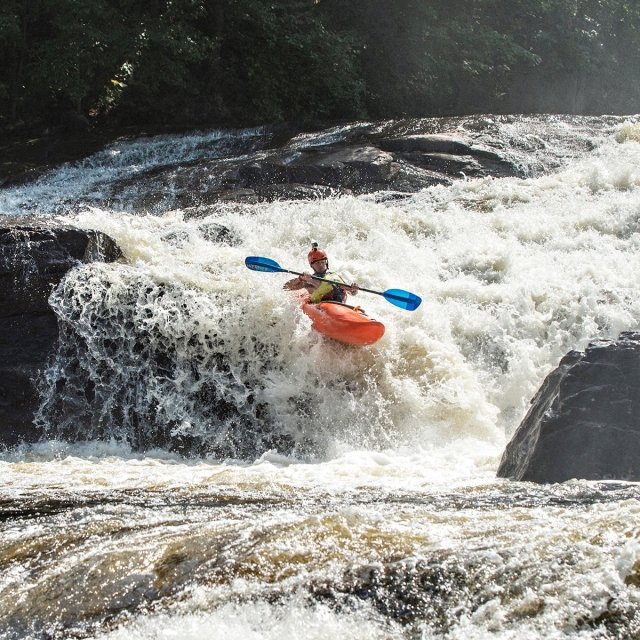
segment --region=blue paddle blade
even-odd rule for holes
[[[410,292],[398,289],[389,289],[382,293],[383,296],[387,301],[396,306],[406,310],[413,311],[419,307],[422,301],[420,297]]]
[[[271,259],[263,257],[254,256],[250,256],[245,259],[245,266],[253,271],[270,272],[272,273],[277,272],[286,272],[286,270],[280,267],[278,263]]]

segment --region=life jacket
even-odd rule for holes
[[[346,290],[342,287],[328,282],[322,282],[319,286],[309,297],[310,302],[315,303],[328,301],[345,303],[347,297]],[[338,275],[328,271],[323,274],[315,273],[313,277],[338,281],[343,282],[345,281]]]

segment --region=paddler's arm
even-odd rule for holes
[[[311,293],[317,289],[319,285],[319,281],[313,279],[311,275],[305,272],[303,274],[286,282],[283,286],[284,290],[294,291],[304,289]]]
[[[283,289],[291,291],[295,291],[304,288],[304,284],[300,277],[296,277],[288,281],[283,285]]]

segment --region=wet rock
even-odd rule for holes
[[[640,351],[640,333],[622,333],[617,341],[600,341],[590,344],[585,352],[571,352],[564,357],[557,368],[549,375],[532,401],[531,408],[507,445],[498,470],[499,477],[542,483],[561,482],[572,478],[593,480],[610,479],[640,481]]]
[[[137,210],[157,212],[173,208],[193,207],[228,202],[247,204],[278,200],[302,200],[341,195],[386,192],[414,193],[435,185],[448,185],[455,180],[471,176],[518,176],[521,172],[511,161],[492,148],[448,134],[416,133],[417,120],[403,126],[386,124],[353,126],[340,133],[319,132],[292,137],[264,136],[246,152],[222,157],[193,160],[180,164],[164,166],[122,179],[112,185],[109,197],[112,202],[130,203]]]
[[[120,251],[112,239],[99,232],[82,230],[70,227],[53,227],[40,220],[26,225],[23,218],[19,224],[8,224],[0,228],[0,444],[12,445],[23,439],[34,439],[33,418],[38,402],[34,379],[44,366],[57,341],[58,335],[57,321],[48,303],[48,297],[68,270],[81,263],[117,260],[120,256]]]
[[[518,176],[520,173],[518,168],[495,151],[468,143],[458,138],[437,134],[427,135],[409,135],[401,137],[387,138],[379,141],[379,147],[392,152],[397,156],[414,165],[441,172],[451,177],[474,176]]]
[[[392,192],[415,193],[435,185],[446,184],[467,177],[497,177],[522,175],[522,171],[501,148],[502,141],[491,129],[491,122],[478,121],[478,133],[466,118],[464,134],[459,119],[407,120],[371,123],[352,123],[317,131],[300,131],[291,126],[264,127],[260,134],[221,136],[219,141],[202,148],[180,161],[167,157],[167,163],[147,167],[143,165],[100,186],[100,191],[87,194],[87,201],[94,205],[155,214],[178,208],[187,208],[233,202],[244,205],[277,200],[302,200],[344,195]],[[11,171],[1,186],[10,187],[46,178],[46,172],[67,155],[61,153],[52,155],[51,164],[47,165],[47,155],[38,155],[39,163],[22,171]],[[87,134],[86,152],[96,152],[100,139],[93,130]],[[69,159],[77,159],[83,147],[80,139],[77,146],[69,150]]]
[[[384,617],[407,627],[425,620],[443,636],[457,625],[461,617],[475,611],[490,598],[490,576],[493,568],[475,559],[462,560],[441,552],[435,552],[428,558],[410,558],[378,564],[356,566],[344,572],[342,579],[321,581],[310,584],[310,597],[336,609],[357,607],[359,602],[366,601]]]
[[[383,183],[389,180],[394,173],[393,156],[372,146],[353,146],[327,150],[310,149],[300,158],[289,165],[289,173],[296,182],[304,183],[323,184],[336,187],[356,188],[373,183]]]
[[[459,138],[438,134],[427,134],[423,135],[410,135],[399,137],[388,138],[380,140],[378,144],[379,148],[387,151],[405,153],[415,152],[430,153],[440,153],[460,155],[473,155],[473,150],[471,146]]]
[[[238,175],[243,187],[254,187],[258,185],[274,184],[283,183],[288,181],[286,165],[281,158],[271,158],[251,162],[239,168]]]
[[[314,191],[318,186],[323,187],[361,189],[369,184],[387,182],[393,174],[393,156],[372,146],[344,146],[340,147],[313,147],[289,157],[269,157],[249,163],[239,169],[240,186],[245,187],[268,187],[281,184],[297,185],[297,191],[292,190],[293,195],[305,198],[310,194],[303,187]],[[267,191],[262,192],[267,195]]]
[[[413,152],[411,153],[403,154],[403,158],[415,166],[423,167],[435,171],[441,171],[449,175],[456,175],[477,176],[482,173],[482,167],[476,159],[469,155],[457,155],[441,153],[431,153]]]
[[[221,224],[209,222],[210,223],[203,223],[198,226],[198,229],[204,238],[209,242],[231,246],[237,246],[241,243],[241,239],[236,232]]]
[[[312,184],[311,185],[292,182],[287,184],[268,185],[257,189],[257,195],[261,201],[265,201],[269,202],[277,200],[314,200],[322,198],[333,197],[353,194],[352,190],[345,188],[337,188],[329,186]]]
[[[380,191],[393,191],[408,194],[415,193],[432,186],[439,185],[443,185],[447,186],[452,184],[453,179],[440,172],[422,168],[401,160],[396,163],[397,171],[387,185],[385,189],[380,189]]]

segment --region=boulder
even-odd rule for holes
[[[78,264],[96,261],[112,261],[120,258],[120,251],[112,239],[99,232],[82,230],[71,227],[51,227],[40,221],[31,225],[22,220],[16,224],[7,224],[0,228],[0,443],[10,447],[22,440],[36,440],[33,424],[34,415],[39,403],[35,381],[57,343],[58,335],[57,321],[48,303],[49,294],[70,269]]]
[[[532,401],[530,409],[505,449],[498,471],[498,477],[542,483],[562,482],[573,478],[595,480],[611,479],[633,481],[640,481],[640,342],[640,333],[622,333],[616,341],[600,341],[590,344],[585,352],[571,352],[563,358],[556,369],[549,375]]]

